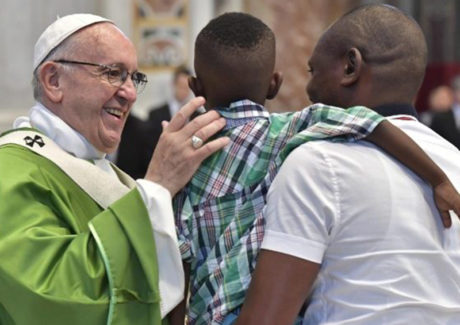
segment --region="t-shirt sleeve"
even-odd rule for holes
[[[331,232],[338,219],[339,213],[336,186],[336,178],[325,157],[312,144],[305,144],[293,151],[286,160],[275,179],[268,193],[267,204],[264,212],[266,220],[266,229],[262,249],[275,251],[317,263],[321,263],[330,239]]]

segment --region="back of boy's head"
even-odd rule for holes
[[[271,29],[260,20],[248,14],[242,13],[226,13],[210,21],[200,32],[195,43],[195,71],[201,87],[196,95],[203,95],[215,105],[223,105],[241,99],[250,99],[263,105],[265,98],[271,98],[267,94],[274,70],[275,60],[275,38]]]

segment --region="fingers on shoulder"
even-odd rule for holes
[[[205,141],[214,135],[225,127],[226,123],[225,119],[223,118],[219,118],[205,124],[200,124],[198,130],[193,134],[196,136],[200,138],[204,141]]]
[[[202,161],[214,153],[222,149],[227,145],[229,144],[230,140],[230,138],[226,137],[223,137],[216,139],[207,143],[202,147],[196,150],[193,158],[197,161],[201,162]]]

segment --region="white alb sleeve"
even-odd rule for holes
[[[154,235],[158,260],[159,276],[159,288],[161,300],[160,306],[162,318],[164,317],[178,304],[182,301],[184,290],[184,275],[180,253],[175,228],[170,192],[163,187],[153,182],[142,179],[136,180],[139,191],[148,211]]]

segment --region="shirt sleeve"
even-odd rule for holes
[[[269,190],[266,207],[264,213],[266,220],[266,229],[262,245],[262,249],[272,250],[317,263],[321,263],[330,239],[330,235],[334,226],[337,222],[339,214],[338,203],[338,194],[336,190],[336,177],[325,158],[319,151],[314,149],[310,144],[304,144],[290,154],[281,168]]]
[[[163,317],[171,311],[176,305],[182,301],[184,289],[184,275],[175,227],[170,193],[167,189],[151,181],[140,179],[136,181],[142,198],[146,205],[153,231],[158,261],[159,277],[159,287],[161,299],[161,312]]]
[[[320,104],[315,104],[304,109],[298,113],[297,120],[301,125],[297,129],[303,130],[292,137],[281,152],[280,157],[284,160],[289,153],[299,145],[308,141],[329,139],[340,142],[347,141],[355,141],[364,138],[372,132],[378,124],[380,124],[385,118],[374,111],[362,106],[357,106],[346,109]]]

